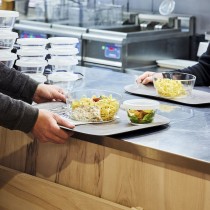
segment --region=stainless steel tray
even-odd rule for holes
[[[153,85],[143,85],[137,86],[136,84],[132,84],[124,87],[125,91],[126,91],[129,93],[148,97],[157,98],[163,100],[175,102],[188,105],[199,105],[210,104],[210,93],[193,89],[192,94],[192,95],[185,98],[179,98],[173,99],[165,98],[158,96]]]
[[[72,129],[76,132],[92,135],[101,136],[106,136],[124,133],[133,131],[140,130],[147,128],[155,127],[168,124],[170,121],[169,119],[160,115],[156,115],[154,120],[152,123],[146,124],[132,125],[128,120],[126,111],[120,109],[118,113],[118,117],[113,121],[105,123],[89,124],[76,125],[74,129]],[[59,107],[61,107],[61,110],[64,105],[64,103],[60,102],[49,102],[51,103],[46,103],[35,105],[36,107],[53,111],[54,110],[59,110]],[[63,128],[68,130],[68,128],[62,127]]]

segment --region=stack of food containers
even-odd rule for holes
[[[65,37],[50,37],[52,38],[48,38],[51,48],[49,48],[49,52],[51,56],[51,59],[48,60],[49,65],[53,66],[52,67],[52,71],[55,72],[72,72],[75,65],[76,66],[78,64],[78,60],[76,55],[79,53],[78,48],[77,50],[76,46],[79,41],[77,38]]]
[[[0,61],[10,68],[13,67],[14,63],[17,58],[17,55],[13,53],[11,53],[11,51],[13,48],[15,42],[18,37],[18,35],[16,32],[12,32],[13,27],[16,19],[19,15],[19,13],[14,11],[0,10]]]
[[[19,60],[16,61],[16,65],[21,72],[26,73],[38,73],[43,74],[44,71],[46,66],[47,66],[47,61],[45,60],[47,53],[48,55],[48,50],[46,50],[46,46],[48,42],[48,40],[43,38],[19,38],[21,39],[17,39],[17,44],[18,44],[20,48],[17,52],[18,56],[19,56]]]

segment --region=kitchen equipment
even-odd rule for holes
[[[205,39],[209,41],[210,41],[210,32],[206,32],[205,35]]]
[[[40,37],[44,38],[53,37],[69,37],[78,39],[78,43],[76,44],[76,48],[77,48],[79,52],[77,56],[77,60],[81,61],[82,48],[82,34],[87,32],[87,28],[83,28],[71,26],[55,24],[46,23],[38,22],[30,20],[20,20],[19,22],[14,25],[14,29],[18,31],[20,35],[20,37],[24,36],[31,37]]]
[[[189,60],[177,59],[167,59],[165,60],[158,60],[156,61],[158,66],[165,68],[174,69],[172,70],[177,69],[181,69],[186,68],[193,65],[197,64],[199,62]]]
[[[85,66],[95,66],[109,68],[119,71],[125,72],[129,69],[136,69],[140,70],[146,67],[156,66],[156,60],[175,58],[185,59],[189,59],[190,55],[190,38],[192,30],[188,30],[182,31],[180,20],[177,16],[170,16],[139,14],[138,19],[139,24],[131,25],[124,25],[116,27],[108,27],[97,29],[90,28],[87,33],[83,34],[82,38],[83,40],[83,60],[82,64]],[[189,16],[189,21],[192,21]]]

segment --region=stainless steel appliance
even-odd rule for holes
[[[194,32],[193,28],[194,24],[191,23],[193,19],[192,17],[184,17],[184,22],[180,23],[183,18],[176,16],[149,15],[145,14],[138,16],[138,24],[132,25],[123,25],[118,27],[114,27],[95,29],[90,29],[82,36],[83,44],[82,64],[85,66],[97,66],[109,68],[124,72],[129,68],[142,70],[145,68],[156,65],[156,59],[167,59],[174,58],[189,59],[190,55],[190,46],[191,48],[190,37]],[[188,25],[186,24],[186,20],[188,20]],[[184,24],[183,28],[180,26]]]
[[[78,56],[78,60],[81,61],[82,47],[82,34],[87,32],[87,28],[81,27],[68,26],[64,25],[47,23],[34,21],[28,20],[20,20],[19,22],[14,25],[14,29],[19,32],[19,36],[22,37],[41,37],[45,38],[57,36],[64,37],[71,37],[78,38],[79,42],[76,47],[78,48],[79,52]]]

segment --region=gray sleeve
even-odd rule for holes
[[[8,95],[16,99],[19,99],[24,101],[28,103],[32,103],[32,99],[36,89],[39,83],[29,77],[14,69],[10,69],[0,62],[0,92],[4,94]]]
[[[27,133],[31,131],[37,119],[38,115],[38,109],[24,102],[19,100],[13,99],[10,97],[1,93],[0,94],[0,102],[1,100],[0,107],[0,125],[9,129],[14,130],[19,130],[24,132]]]
[[[210,43],[209,45],[206,52],[200,57],[199,62],[199,63],[195,65],[184,69],[178,70],[176,71],[192,74],[196,76],[196,80],[195,85],[202,86],[209,86],[210,84]]]

